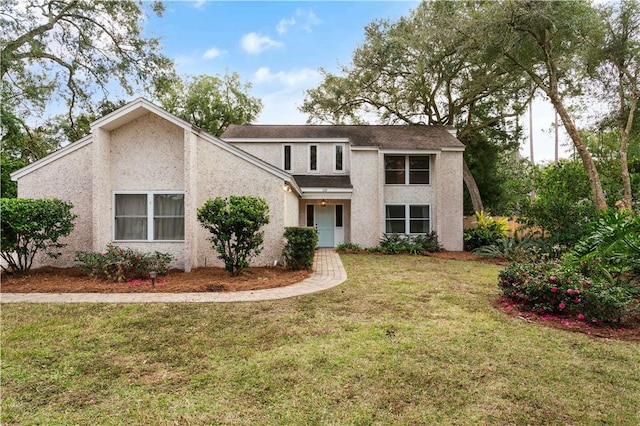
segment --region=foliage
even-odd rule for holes
[[[411,254],[421,254],[425,252],[437,252],[443,250],[438,241],[437,233],[433,231],[423,235],[386,234],[383,235],[379,242],[379,245],[368,249],[368,251],[377,253],[392,254],[410,253]]]
[[[305,227],[285,227],[284,237],[286,240],[285,246],[282,254],[287,266],[293,270],[308,269],[312,268],[316,248],[318,240],[317,232],[315,228]]]
[[[520,239],[516,237],[502,237],[496,242],[473,249],[474,253],[475,253],[488,258],[498,258],[506,260],[510,262],[523,261],[538,257],[537,245],[532,240],[526,239]]]
[[[197,216],[202,226],[211,233],[210,240],[214,249],[218,254],[218,258],[224,261],[226,270],[232,275],[239,275],[242,270],[249,266],[248,260],[251,256],[259,254],[264,240],[264,231],[259,230],[265,225],[269,223],[268,206],[265,200],[259,197],[247,196],[232,196],[228,198],[217,197],[206,201],[197,211]]]
[[[588,182],[592,200],[597,211],[607,209],[605,195],[595,163],[575,123],[576,115],[569,109],[570,103],[588,84],[588,52],[592,46],[602,45],[604,24],[596,10],[587,1],[543,2],[522,2],[500,1],[483,3],[481,12],[475,15],[472,27],[468,27],[468,41],[483,53],[483,61],[491,62],[498,61],[502,66],[502,75],[524,80],[546,95],[558,114],[589,177]]]
[[[2,269],[8,272],[25,272],[29,270],[37,253],[42,252],[53,258],[59,257],[62,253],[56,250],[66,246],[58,240],[63,237],[68,236],[74,228],[74,220],[77,216],[71,212],[73,204],[56,199],[39,199],[1,198],[0,203],[0,210],[2,216],[0,242],[1,240],[0,257],[6,262],[6,266],[2,265]]]
[[[566,260],[583,273],[592,276],[598,276],[612,284],[621,281],[635,281],[640,292],[640,216],[634,212],[625,210],[619,212],[610,210],[600,214],[588,227],[588,234],[576,244],[568,255]]]
[[[625,285],[611,285],[598,277],[589,279],[571,267],[564,266],[556,262],[538,262],[528,263],[513,263],[499,273],[499,286],[502,291],[503,295],[521,303],[528,308],[541,314],[567,314],[582,320],[602,321],[609,322],[628,316],[638,315],[638,300],[634,298],[631,288]]]
[[[173,258],[171,254],[156,251],[152,253],[145,253],[127,248],[121,248],[117,246],[109,244],[104,253],[97,252],[81,251],[76,251],[76,261],[80,269],[86,274],[90,276],[96,276],[100,278],[117,282],[122,282],[137,278],[148,278],[151,271],[155,271],[159,274],[166,274],[169,265]]]
[[[502,238],[506,237],[507,233],[510,229],[506,218],[500,218],[496,219],[482,211],[475,212],[476,220],[475,228],[464,229],[463,238],[464,249],[468,251],[472,251],[481,247],[493,245],[497,244]]]
[[[12,181],[10,175],[13,172],[27,165],[26,162],[16,158],[12,158],[0,153],[0,166],[1,180],[0,184],[1,198],[17,198],[17,182]]]
[[[156,84],[156,96],[166,110],[203,129],[216,136],[221,135],[229,125],[250,123],[256,119],[262,108],[261,100],[248,95],[251,88],[251,83],[242,83],[238,74],[234,73],[230,75],[218,76],[201,75],[193,78],[182,79],[176,75],[168,75]]]
[[[339,244],[338,244],[336,248],[337,251],[348,252],[346,251],[358,252],[362,250],[362,247],[358,244],[351,242],[343,242]]]
[[[576,161],[562,160],[557,164],[539,168],[536,173],[536,195],[534,200],[526,200],[521,207],[518,217],[518,221],[531,231],[541,233],[544,238],[548,239],[550,245],[572,246],[585,234],[586,226],[596,213],[592,202],[589,198],[589,185],[587,175],[580,163]]]
[[[49,0],[41,1],[29,0],[20,2],[3,2],[3,18],[0,22],[1,67],[3,104],[9,105],[16,115],[24,118],[30,114],[42,112],[51,99],[59,99],[67,104],[69,117],[79,108],[85,109],[97,91],[102,92],[104,98],[108,96],[110,86],[115,82],[131,96],[140,85],[148,85],[173,66],[171,61],[160,53],[161,46],[158,39],[145,37],[143,26],[146,16],[145,8],[161,17],[164,7],[159,1],[148,4],[138,0],[101,1],[85,0],[65,1]]]

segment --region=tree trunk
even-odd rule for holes
[[[474,211],[479,212],[484,210],[481,195],[475,179],[472,174],[465,160],[463,158],[463,177],[464,183],[468,190],[470,195]]]
[[[551,101],[559,115],[563,123],[564,127],[571,139],[581,159],[589,178],[593,199],[597,211],[603,211],[607,209],[607,205],[606,200],[598,172],[592,157],[588,151],[587,147],[567,111],[557,96],[550,96]]]
[[[633,123],[635,110],[637,106],[638,97],[632,95],[630,105],[629,104],[630,109],[625,126],[620,128],[620,144],[619,153],[621,165],[621,174],[623,186],[622,208],[631,209],[632,207],[632,198],[630,177],[628,167],[628,143],[630,138],[631,128]]]

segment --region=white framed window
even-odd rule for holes
[[[384,159],[385,169],[385,184],[413,185],[420,184],[430,184],[430,155],[385,155]]]
[[[426,204],[387,204],[385,207],[385,233],[412,234],[425,234],[430,232],[430,205]]]
[[[317,172],[318,170],[318,145],[309,145],[309,172]]]
[[[292,151],[293,149],[292,145],[283,145],[283,170],[287,171],[291,171],[293,166],[293,155]]]
[[[114,241],[184,241],[184,193],[175,191],[147,192],[114,192]]]
[[[334,172],[344,172],[344,150],[345,148],[343,144],[337,144],[335,145],[334,146]]]

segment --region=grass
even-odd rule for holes
[[[481,263],[438,260],[426,257],[342,255],[350,280],[338,287],[318,294],[272,302],[232,304],[62,305],[2,304],[2,424],[143,424],[332,425],[443,424],[636,425],[640,423],[640,348],[637,343],[595,338],[522,321],[494,309],[498,267]]]

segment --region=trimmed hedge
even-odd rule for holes
[[[314,228],[304,227],[285,227],[284,237],[287,241],[282,254],[288,267],[293,270],[308,269],[312,268],[315,251],[318,240],[317,232]]]

